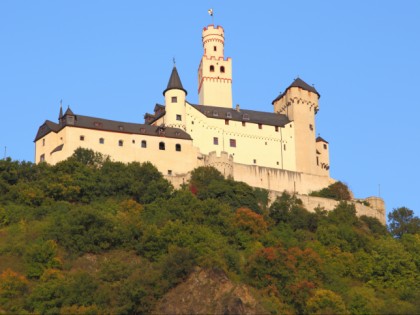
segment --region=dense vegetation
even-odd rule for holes
[[[226,179],[213,168],[198,168],[193,172],[191,182],[180,190],[175,190],[151,164],[131,163],[127,165],[110,161],[91,151],[79,149],[72,158],[53,166],[5,160],[0,161],[0,313],[87,314],[138,314],[151,312],[160,298],[171,288],[183,281],[196,266],[223,270],[233,281],[249,285],[262,305],[268,312],[280,314],[420,314],[420,221],[409,208],[395,209],[389,216],[389,231],[375,219],[367,217],[356,218],[354,206],[343,202],[331,213],[319,208],[315,213],[306,212],[299,199],[285,193],[269,207],[267,191],[253,189],[245,184]]]

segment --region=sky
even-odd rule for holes
[[[347,183],[357,198],[380,195],[385,200],[387,212],[404,205],[420,216],[419,167],[420,141],[420,0],[367,0],[320,1],[312,0],[290,1],[272,0],[250,1],[192,0],[169,1],[109,0],[36,1],[0,0],[0,158],[8,156],[15,160],[34,161],[34,140],[38,127],[46,120],[57,121],[61,99],[65,110],[68,105],[77,114],[129,122],[143,123],[144,113],[153,111],[154,105],[164,101],[162,93],[166,86],[175,60],[184,87],[188,92],[187,101],[198,104],[197,72],[202,52],[201,29],[213,22],[207,12],[210,7],[214,10],[214,24],[223,26],[225,31],[225,57],[231,57],[233,65],[233,102],[246,109],[272,112],[271,102],[298,77],[315,87],[321,95],[315,131],[330,143],[330,177]]]

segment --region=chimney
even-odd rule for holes
[[[236,106],[236,111],[239,112],[240,112],[240,106],[238,103]]]

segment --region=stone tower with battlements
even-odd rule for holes
[[[232,108],[232,62],[231,58],[224,58],[224,29],[220,26],[214,27],[214,25],[210,25],[202,30],[202,39],[204,51],[198,70],[198,82],[199,104],[228,108]]]

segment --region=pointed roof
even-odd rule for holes
[[[277,98],[273,100],[272,104],[283,97],[290,88],[295,87],[301,88],[307,91],[308,91],[312,92],[318,95],[318,98],[320,98],[320,95],[313,85],[312,87],[304,81],[298,77],[288,86],[284,92],[280,94]]]
[[[183,88],[176,66],[174,66],[168,83],[167,88],[163,91],[163,95],[165,95],[167,91],[174,89],[178,89],[184,91],[187,96],[187,91]]]
[[[63,110],[61,104],[60,107],[59,116],[58,118],[60,121],[63,116]]]
[[[69,106],[64,114],[64,116],[69,115],[75,116],[74,115],[74,114],[70,108]]]
[[[316,139],[316,142],[321,142],[328,143],[328,141],[327,141],[320,136],[319,135]]]

